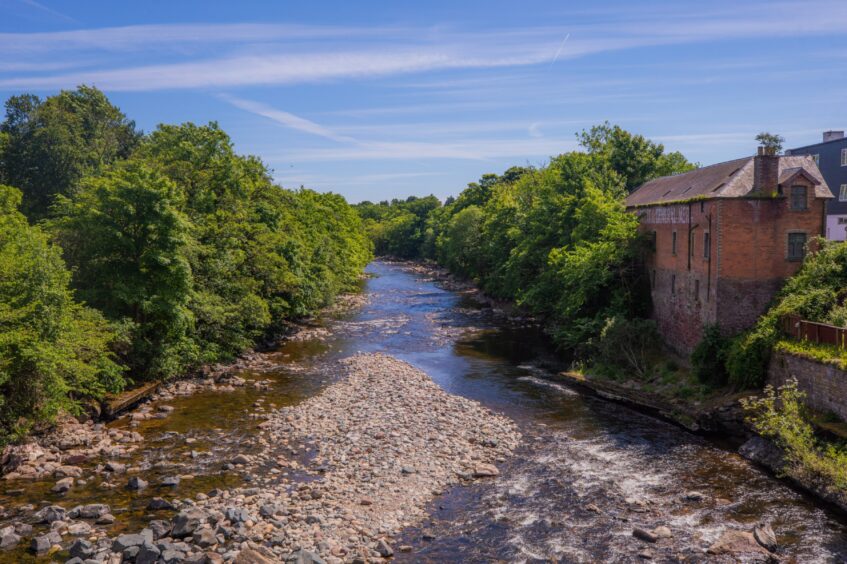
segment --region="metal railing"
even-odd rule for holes
[[[843,349],[847,349],[847,328],[804,320],[800,316],[794,315],[787,315],[782,318],[782,328],[785,333],[797,340],[804,340],[819,344],[831,345]]]

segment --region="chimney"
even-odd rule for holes
[[[758,146],[758,153],[754,158],[754,172],[753,187],[751,194],[769,195],[777,192],[778,188],[779,166],[779,156],[770,152],[763,146]]]
[[[823,132],[823,142],[825,143],[830,141],[839,140],[844,138],[844,130],[831,130]]]

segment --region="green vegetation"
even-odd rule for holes
[[[82,87],[42,100],[29,95],[11,97],[6,104],[6,119],[0,126],[0,181],[18,188],[0,188],[0,284],[3,330],[0,351],[0,385],[4,394],[0,412],[0,443],[18,436],[34,423],[50,420],[60,410],[74,411],[89,399],[120,390],[127,383],[175,376],[203,363],[228,360],[257,341],[281,330],[286,320],[307,315],[330,303],[337,293],[353,289],[372,252],[360,215],[339,196],[303,189],[291,192],[273,184],[266,166],[257,158],[237,155],[228,136],[216,125],[163,125],[145,136],[96,88]]]
[[[847,494],[847,448],[840,444],[820,440],[815,436],[814,429],[810,422],[810,416],[803,403],[804,393],[798,390],[795,379],[776,390],[771,386],[766,387],[762,398],[748,398],[742,401],[748,420],[759,434],[774,441],[784,451],[786,465],[783,472],[787,475],[803,482],[822,482],[834,493],[841,495]]]
[[[717,325],[709,325],[704,327],[703,338],[692,353],[691,357],[692,371],[699,381],[714,387],[726,386],[728,379],[728,375],[726,367],[726,359],[731,342],[729,338],[723,335]]]
[[[836,324],[843,324],[847,291],[847,245],[818,238],[811,243],[817,250],[808,256],[799,272],[788,280],[775,299],[774,304],[753,329],[741,335],[734,340],[728,352],[726,365],[730,382],[739,389],[762,387],[764,383],[771,351],[781,338],[780,321],[784,315],[794,314],[811,321]],[[817,354],[827,354],[818,347],[804,347],[807,351],[818,350]]]
[[[433,197],[381,204],[362,203],[358,208],[367,223],[378,254],[434,259],[455,273],[472,279],[495,298],[512,300],[545,319],[557,343],[585,359],[598,354],[603,331],[612,319],[631,320],[644,316],[649,307],[648,283],[639,266],[646,243],[637,233],[637,217],[626,211],[623,202],[627,192],[649,178],[688,170],[694,166],[678,153],[665,153],[663,146],[605,123],[578,135],[584,150],[555,156],[544,168],[513,167],[501,175],[488,174],[470,185],[457,197],[440,206]]]

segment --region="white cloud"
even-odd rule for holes
[[[221,98],[238,108],[267,118],[277,123],[290,128],[322,137],[341,142],[355,142],[355,139],[340,135],[327,128],[316,123],[287,112],[273,108],[264,104],[257,102],[226,95],[221,95]]]

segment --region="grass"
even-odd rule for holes
[[[789,339],[780,339],[775,345],[775,350],[827,364],[833,365],[843,370],[847,370],[847,350],[830,345],[819,344],[804,340],[800,341]]]

